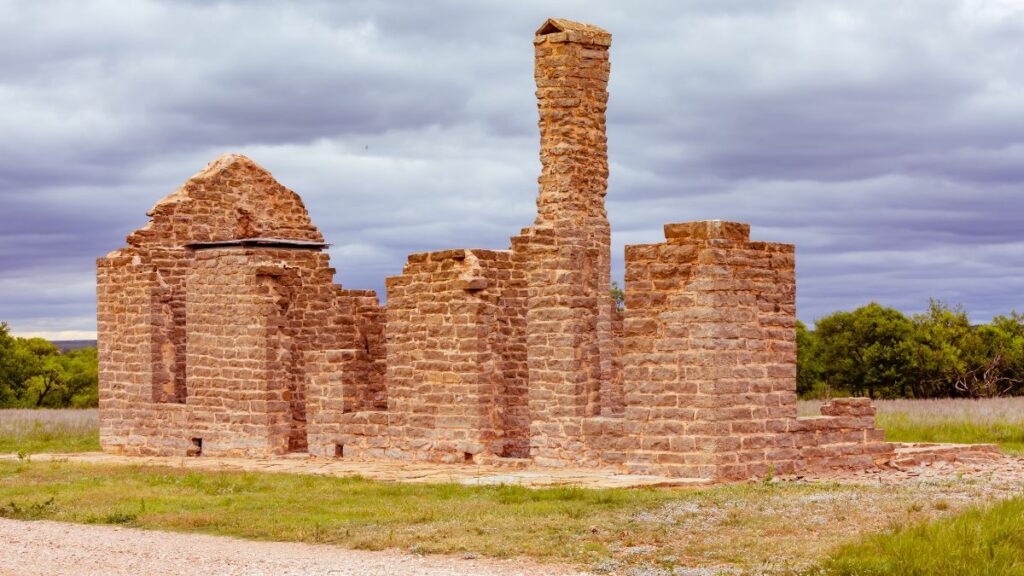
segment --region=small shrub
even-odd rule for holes
[[[53,507],[55,500],[54,496],[44,501],[35,502],[27,505],[21,505],[14,501],[10,501],[7,505],[0,505],[0,517],[23,520],[32,520],[46,517]]]

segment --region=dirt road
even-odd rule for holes
[[[391,551],[377,552],[350,550],[332,546],[289,543],[246,541],[223,537],[150,531],[104,526],[80,525],[46,521],[20,521],[0,519],[0,576],[196,576],[200,575],[235,576],[531,576],[584,576],[567,568],[540,565],[521,559],[509,560],[463,559],[439,556],[418,556]]]

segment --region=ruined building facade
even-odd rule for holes
[[[625,248],[625,307],[621,311],[610,297],[610,228],[605,209],[608,170],[605,125],[610,35],[598,27],[551,19],[534,38],[542,168],[536,220],[512,239],[509,250],[461,249],[410,255],[401,274],[388,278],[386,306],[371,291],[347,290],[335,284],[324,241],[298,196],[244,156],[228,155],[216,160],[149,211],[150,223],[128,236],[128,246],[98,260],[101,442],[105,451],[139,455],[235,455],[257,457],[307,452],[318,457],[418,459],[443,462],[532,463],[547,466],[595,466],[626,472],[727,480],[821,467],[867,467],[885,459],[893,449],[873,427],[873,408],[863,399],[834,400],[816,418],[796,417],[794,247],[750,240],[747,224],[713,221],[665,225],[665,242]]]

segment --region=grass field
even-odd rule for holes
[[[1006,453],[1024,453],[1024,397],[977,400],[956,399],[922,400],[875,400],[878,411],[876,419],[877,426],[886,430],[886,440],[901,442],[997,443]],[[801,401],[799,407],[800,415],[817,415],[821,401]]]
[[[968,509],[995,497],[1020,494],[1021,486],[995,494],[986,486],[950,479],[948,483],[902,486],[766,483],[712,487],[698,490],[602,490],[390,484],[363,479],[223,472],[190,472],[186,470],[31,461],[31,453],[98,450],[97,411],[5,410],[0,412],[0,451],[25,455],[21,461],[0,461],[0,516],[24,519],[38,518],[220,534],[255,539],[332,543],[363,549],[396,548],[425,553],[473,553],[500,557],[528,556],[545,561],[567,561],[597,570],[619,572],[633,567],[649,575],[672,574],[673,568],[700,566],[768,574],[904,575],[1001,574],[1022,576],[1024,503],[1019,499],[987,508]],[[878,420],[890,440],[941,442],[996,442],[1009,451],[1024,451],[1024,400],[878,401]],[[800,402],[801,414],[816,414],[818,403]]]
[[[9,409],[0,411],[0,453],[16,453],[25,454],[48,452],[78,452],[99,450],[98,419],[97,410],[29,410]]]
[[[713,567],[784,574],[807,569],[837,547],[895,526],[947,517],[983,495],[984,489],[964,482],[930,486],[856,486],[827,483],[760,483],[692,489],[592,490],[573,488],[533,489],[504,486],[485,487],[384,483],[365,479],[236,472],[192,472],[180,469],[25,461],[0,461],[0,516],[21,519],[48,519],[84,523],[119,524],[144,528],[211,533],[252,539],[330,543],[364,549],[396,548],[423,553],[472,553],[498,557],[527,556],[544,561],[564,561],[595,569],[622,570],[633,566],[651,575],[670,575],[675,567]]]
[[[957,516],[927,523],[916,524],[893,531],[864,538],[861,542],[841,547],[822,563],[816,573],[840,576],[915,576],[956,574],[962,576],[1024,576],[1024,498],[1015,498],[985,507],[969,510]]]

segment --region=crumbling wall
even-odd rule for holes
[[[186,286],[188,296],[186,317],[187,339],[187,404],[190,409],[189,437],[201,440],[204,454],[243,455],[284,454],[288,450],[292,406],[290,401],[301,393],[295,390],[286,374],[291,348],[294,333],[286,317],[287,298],[275,291],[275,275],[259,274],[258,260],[246,250],[225,248],[200,251],[196,256]]]
[[[225,155],[215,161],[153,207],[147,214],[151,219],[146,225],[128,236],[129,252],[154,271],[156,280],[151,290],[151,314],[152,402],[184,403],[188,393],[186,385],[185,284],[191,261],[190,245],[244,238],[266,237],[323,243],[323,238],[310,220],[300,198],[276,182],[271,175],[243,155]]]
[[[335,284],[321,238],[297,195],[277,183],[267,172],[243,156],[227,155],[214,162],[153,208],[151,222],[128,237],[129,246],[98,261],[98,289],[101,397],[103,449],[133,454],[199,454],[221,454],[264,455],[307,450],[309,412],[306,371],[306,354],[321,350],[363,349],[366,376],[351,386],[361,406],[383,406],[386,401],[383,378],[383,316],[372,292],[343,291]]]
[[[388,278],[387,335],[387,369],[390,452],[398,457],[447,461],[472,461],[479,455],[503,455],[515,448],[517,440],[526,436],[516,419],[505,417],[524,401],[515,395],[522,393],[521,377],[509,349],[511,330],[503,296],[512,275],[512,257],[510,252],[482,250],[451,250],[411,255],[402,275]]]
[[[603,356],[608,360],[609,368],[601,395],[601,415],[607,417],[620,417],[624,415],[625,407],[624,391],[622,376],[622,361],[624,338],[624,310],[619,308],[617,303],[613,302],[611,309],[610,338]]]
[[[795,283],[792,246],[749,241],[749,227],[744,224],[714,221],[666,225],[666,243],[626,247],[626,303],[624,367],[626,418],[640,423],[641,449],[630,461],[634,471],[668,470],[674,475],[698,477],[744,477],[766,474],[773,456],[775,432],[786,429],[787,421],[796,418],[795,365]]]
[[[154,331],[152,294],[157,284],[154,270],[129,253],[115,252],[97,263],[97,328],[98,334],[100,441],[105,450],[136,455],[165,455],[177,452],[184,454],[188,447],[188,439],[166,437],[165,430],[184,428],[186,413],[182,404],[153,403],[154,364],[153,359]]]
[[[325,254],[301,248],[265,247],[222,247],[196,250],[187,286],[188,385],[194,437],[202,438],[205,454],[249,454],[303,452],[307,450],[308,396],[306,386],[306,352],[340,344],[344,332],[332,329],[328,321],[333,313],[337,295]]]
[[[141,251],[150,251],[158,248],[171,251],[170,255],[160,255],[164,260],[153,263],[160,267],[174,264],[175,255],[187,245],[228,241],[244,238],[272,238],[322,243],[323,237],[311,221],[300,197],[274,180],[271,174],[244,155],[226,154],[212,162],[203,170],[189,178],[181,187],[159,201],[147,214],[152,220],[128,236],[128,245]]]
[[[740,479],[816,468],[873,466],[878,455],[892,449],[880,443],[884,434],[874,429],[873,410],[868,399],[839,399],[823,408],[824,417],[796,418],[796,373],[794,248],[790,245],[749,241],[749,225],[733,222],[709,221],[665,225],[666,243],[626,247],[626,308],[623,368],[627,420],[635,423],[640,447],[627,458],[629,471],[718,479]]]
[[[840,398],[828,401],[821,408],[821,417],[802,417],[789,421],[786,433],[778,436],[776,441],[778,446],[787,450],[776,454],[778,461],[784,461],[784,457],[792,457],[792,463],[783,467],[795,472],[837,469],[866,469],[885,463],[895,454],[895,444],[884,442],[885,436],[884,430],[874,428],[876,409],[869,398]],[[769,464],[779,467],[777,461]]]
[[[525,255],[522,251],[512,250],[509,255],[510,266],[506,272],[503,265],[500,283],[501,289],[498,299],[497,331],[492,337],[498,344],[502,357],[502,368],[505,390],[500,407],[504,434],[504,447],[499,456],[513,458],[527,458],[530,454],[531,415],[529,401],[529,391],[530,387],[527,336],[528,289],[526,276]]]

